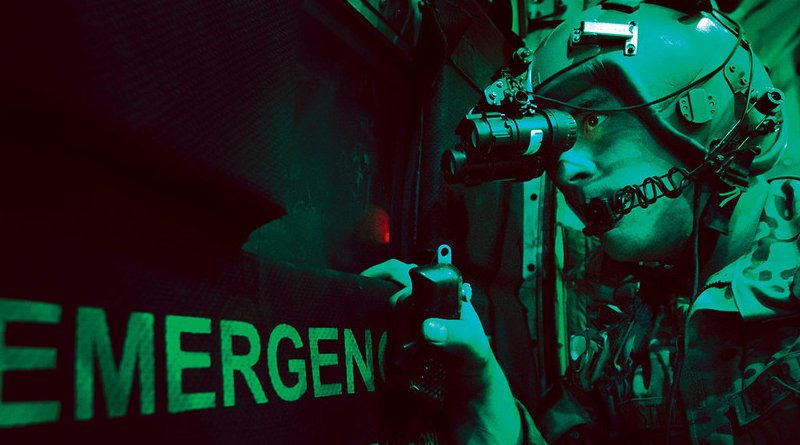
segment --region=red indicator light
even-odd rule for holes
[[[374,244],[389,244],[391,238],[390,229],[390,218],[388,213],[382,208],[374,205],[369,208],[360,221],[357,227],[359,238],[366,242]]]

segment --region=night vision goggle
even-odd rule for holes
[[[589,109],[533,94],[533,57],[526,47],[515,52],[516,65],[525,67],[515,75],[511,68],[504,68],[499,78],[486,88],[480,102],[461,122],[456,129],[460,142],[455,148],[444,153],[441,160],[442,173],[448,182],[472,185],[493,181],[525,181],[541,176],[545,170],[555,165],[560,155],[576,144],[577,124],[571,113],[553,108],[540,108],[532,101],[536,98],[571,109],[609,112],[632,111],[659,103],[685,92],[706,81],[729,64],[737,48],[743,45],[741,31],[735,21],[737,41],[725,61],[716,69],[677,90],[653,100],[638,104],[601,110]],[[660,198],[677,198],[690,182],[708,173],[724,186],[739,192],[747,187],[750,166],[760,149],[747,146],[751,138],[779,131],[782,123],[780,111],[784,93],[771,86],[760,92],[752,91],[750,83],[753,76],[752,49],[744,44],[751,57],[750,73],[744,86],[744,95],[752,100],[742,108],[739,118],[721,139],[714,141],[703,161],[691,170],[675,167],[664,175],[647,178],[640,184],[626,186],[605,197],[593,199],[580,205],[580,213],[586,225],[584,234],[597,235],[609,230],[626,214],[636,207],[646,208]],[[751,128],[743,123],[754,109],[765,117]],[[721,194],[720,208],[730,201],[727,194]],[[636,51],[627,51],[631,43],[625,40],[626,56],[635,55]],[[725,233],[727,223],[713,229]]]
[[[510,68],[504,68],[498,78],[484,90],[484,95],[479,104],[469,112],[456,129],[460,142],[455,148],[444,153],[441,160],[442,171],[447,182],[473,185],[493,181],[526,181],[542,175],[547,167],[555,162],[563,152],[575,145],[577,134],[577,125],[573,115],[559,109],[537,108],[533,101],[533,89],[531,79],[531,53],[525,47],[515,54],[515,62],[527,69],[516,76]]]

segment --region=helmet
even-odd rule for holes
[[[756,154],[749,168],[749,175],[761,174],[775,164],[786,144],[785,137],[779,137],[781,122],[780,108],[782,93],[774,88],[766,70],[743,38],[737,24],[717,11],[683,12],[653,4],[610,0],[601,5],[581,12],[562,23],[544,40],[535,52],[531,78],[536,99],[569,105],[569,99],[592,85],[603,85],[629,109],[634,109],[658,138],[689,166],[695,166],[708,158],[709,153],[724,142],[737,139]]]

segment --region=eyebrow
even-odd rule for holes
[[[586,96],[581,97],[579,101],[570,101],[570,103],[576,106],[580,107],[589,108],[593,108],[606,102],[608,102],[609,97],[608,99],[607,95],[600,91],[592,91],[592,92],[585,95]]]
[[[591,86],[582,90],[571,99],[564,99],[563,102],[543,96],[537,98],[543,102],[539,105],[563,109],[574,114],[591,112],[593,108],[598,108],[600,112],[603,108],[607,108],[609,104],[613,100],[608,91]],[[588,108],[591,110],[582,110],[579,108]]]

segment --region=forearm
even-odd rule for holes
[[[484,372],[474,377],[483,381],[478,386],[481,390],[473,394],[464,394],[465,401],[458,410],[454,410],[451,415],[451,425],[455,443],[475,445],[480,444],[522,444],[522,439],[520,414],[506,378],[497,361],[492,357],[486,364]]]

